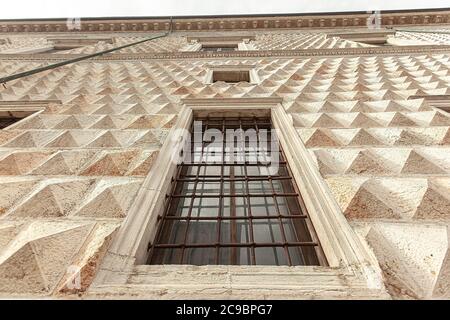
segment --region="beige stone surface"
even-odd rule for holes
[[[143,54],[143,59],[110,56],[106,58],[81,62],[13,81],[0,88],[0,101],[33,100],[60,100],[61,103],[0,132],[0,296],[71,297],[76,293],[89,298],[89,288],[114,233],[126,216],[142,183],[182,108],[181,98],[200,98],[281,97],[299,136],[313,157],[319,171],[346,217],[371,249],[383,271],[384,281],[392,298],[450,298],[450,260],[448,247],[450,215],[450,115],[431,107],[424,99],[407,100],[410,95],[450,95],[450,54],[437,52],[404,54],[400,51],[385,55],[343,56],[291,57],[276,56],[258,57],[210,56],[206,53],[202,58],[181,60],[169,55],[188,45],[186,35],[175,33],[167,37],[122,50],[122,54]],[[258,31],[251,43],[256,51],[348,48],[370,48],[372,46],[328,36],[324,32]],[[0,34],[11,41],[0,45],[0,77],[42,66],[53,54],[25,58],[1,55],[39,50],[49,45],[45,34]],[[209,85],[203,84],[208,65],[232,65],[253,64],[260,80],[258,84],[217,82]],[[142,34],[106,33],[114,38],[114,44],[103,42],[57,53],[66,55],[85,54],[144,39]],[[394,37],[402,44],[450,45],[450,36],[437,33],[399,32]],[[165,59],[145,59],[147,53],[165,53]],[[70,285],[78,278],[82,285],[77,290]],[[143,292],[132,292],[128,295],[145,296]],[[221,293],[211,293],[211,297],[221,297]],[[189,296],[184,291],[179,297]]]

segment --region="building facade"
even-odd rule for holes
[[[450,10],[396,12],[265,16],[98,19],[31,21],[0,21],[0,77],[6,77],[122,46],[127,47],[33,74],[24,74],[0,86],[0,297],[67,298],[141,298],[164,299],[190,298],[317,299],[450,299],[449,219],[450,209]],[[275,189],[276,175],[267,174],[257,179],[246,170],[241,176],[233,165],[209,175],[180,173],[180,163],[173,162],[173,154],[179,152],[183,130],[190,130],[193,120],[203,120],[211,129],[250,127],[259,131],[268,123],[276,131],[290,185],[280,184],[281,191]],[[219,209],[218,217],[193,218],[194,200],[187,207],[187,225],[171,231],[164,225],[178,214],[169,207],[181,199],[201,199],[197,185],[212,175],[220,190],[206,198],[204,208]],[[261,225],[253,199],[262,194],[249,191],[252,183],[263,180],[271,185],[270,198],[273,205],[264,204],[268,222]],[[303,220],[307,240],[298,234],[290,241],[287,226]],[[278,239],[266,244],[257,240],[273,231],[271,221],[279,221]],[[228,226],[232,239],[210,240]],[[191,193],[174,184],[182,181],[196,185]],[[165,237],[178,237],[183,231],[184,241],[167,244]],[[250,223],[250,240],[242,240],[246,223]],[[189,237],[198,237],[197,246],[189,244]],[[241,191],[236,186],[243,181],[246,186]],[[221,204],[210,205],[215,197]],[[241,218],[244,224],[232,222]]]

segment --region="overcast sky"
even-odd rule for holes
[[[374,0],[370,1],[360,0],[246,0],[112,0],[1,0],[2,4],[0,8],[0,19],[33,18],[95,17],[132,16],[158,16],[181,15],[207,15],[289,13],[337,11],[352,11],[385,10],[450,7],[450,0]]]

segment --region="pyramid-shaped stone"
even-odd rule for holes
[[[427,190],[423,196],[421,201],[416,210],[415,215],[416,218],[421,218],[428,219],[432,218],[444,220],[450,216],[450,195],[446,194],[446,190],[441,190],[437,187],[432,184],[429,184]]]
[[[48,144],[47,143],[47,147],[64,147],[75,148],[80,146],[70,131],[66,131]]]
[[[89,144],[88,147],[108,148],[115,147],[119,147],[123,146],[121,144],[111,132],[112,131],[108,131],[102,135]]]
[[[323,147],[328,146],[332,147],[341,145],[337,141],[324,132],[324,130],[320,129],[316,129],[313,133],[308,139],[305,143],[307,147]]]
[[[392,218],[397,216],[394,212],[392,208],[387,205],[383,200],[383,198],[375,194],[374,190],[368,188],[363,184],[358,190],[346,208],[344,212],[347,218],[352,219],[361,219],[386,218]]]
[[[341,124],[337,121],[328,115],[326,114],[321,114],[317,119],[312,125],[312,127],[342,127],[342,124]]]
[[[445,173],[445,170],[444,170],[417,152],[413,150],[409,153],[409,156],[405,162],[401,171],[402,173],[419,174]]]
[[[32,294],[46,294],[51,290],[44,275],[41,273],[39,264],[35,253],[31,244],[28,243],[21,248],[4,261],[0,263],[0,293]]]
[[[365,145],[380,145],[384,144],[370,134],[365,130],[363,129],[359,129],[361,130],[358,130],[354,137],[349,141],[348,145],[352,146]]]
[[[390,170],[383,165],[376,157],[369,152],[364,151],[360,151],[345,172],[348,174],[383,174],[390,173]]]

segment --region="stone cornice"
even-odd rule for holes
[[[172,26],[174,31],[209,31],[278,29],[329,28],[366,27],[370,13],[350,13],[328,14],[324,13],[311,15],[284,15],[244,17],[240,16],[232,17],[174,17]],[[153,18],[101,19],[90,18],[81,20],[81,30],[73,30],[73,32],[144,32],[170,30],[170,20],[166,18]],[[400,26],[446,24],[450,24],[450,10],[434,10],[432,11],[415,11],[381,12],[380,21],[383,26]],[[7,21],[0,21],[0,32],[68,32],[68,28],[65,20],[49,20]]]
[[[241,51],[211,52],[182,52],[140,53],[108,54],[90,59],[97,61],[109,61],[113,60],[120,61],[131,60],[135,61],[142,60],[162,60],[203,59],[222,59],[245,58],[295,58],[299,57],[360,56],[398,55],[413,54],[425,54],[450,53],[450,45],[419,45],[417,46],[391,46],[348,48],[316,49],[284,50],[263,50]],[[55,62],[63,60],[71,59],[84,56],[79,54],[0,54],[0,60],[4,60],[42,61],[47,63],[53,61]]]

